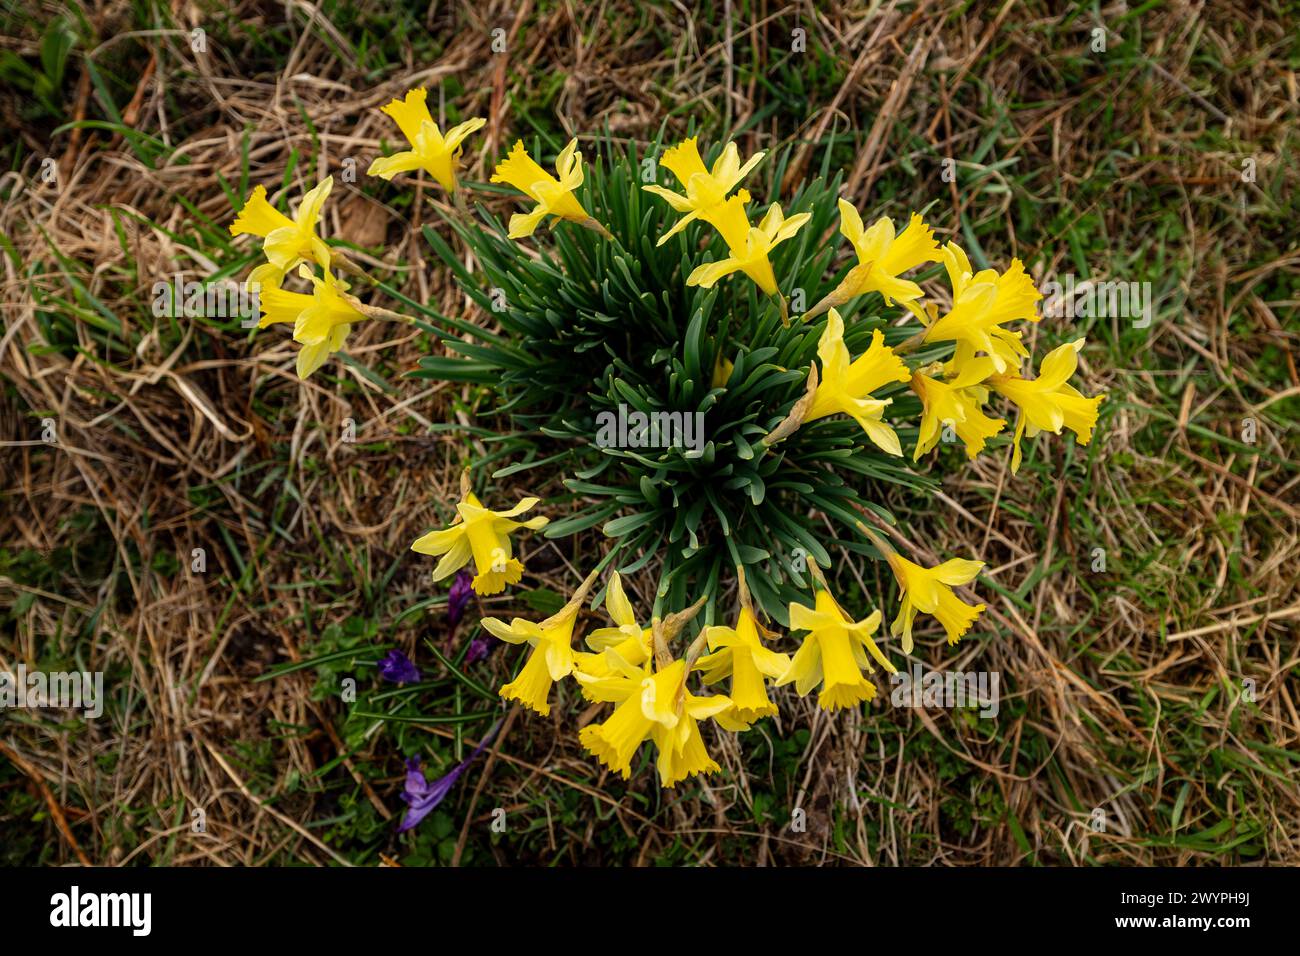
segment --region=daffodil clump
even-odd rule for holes
[[[428,112],[426,90],[415,90],[383,107],[407,147],[375,158],[368,172],[400,189],[405,177],[427,175],[441,186],[446,229],[424,228],[425,238],[482,313],[476,322],[407,299],[418,320],[362,304],[341,277],[366,275],[319,234],[328,178],[285,215],[257,187],[230,228],[260,238],[266,260],[248,278],[261,286],[262,325],[292,324],[304,379],[345,346],[349,328],[362,319],[404,319],[438,335],[446,353],[426,356],[412,375],[475,387],[479,425],[498,433],[495,472],[470,462],[452,520],[415,541],[412,550],[436,558],[436,582],[472,564],[472,591],[495,596],[526,579],[525,531],[556,538],[599,527],[608,544],[562,610],[543,620],[486,618],[487,632],[527,650],[500,695],[544,716],[567,692],[611,707],[577,733],[582,745],[602,766],[626,779],[644,751],[665,786],[718,769],[700,729],[711,721],[723,732],[742,732],[776,713],[786,686],[829,711],[856,707],[876,697],[875,673],[895,671],[889,654],[911,654],[917,615],[927,615],[953,644],[969,633],[986,606],[962,595],[984,566],[979,561],[917,554],[880,502],[888,485],[927,496],[938,481],[916,464],[943,442],[961,442],[969,459],[1009,448],[1011,472],[1020,469],[1025,438],[1068,430],[1087,446],[1104,396],[1087,396],[1073,385],[1083,339],[1052,349],[1036,366],[1024,332],[1038,322],[1038,290],[1020,262],[976,269],[959,244],[941,241],[923,216],[865,218],[827,171],[775,200],[786,156],[743,155],[733,142],[706,149],[697,137],[647,150],[511,143],[484,184],[465,180],[463,147],[486,123],[474,118],[443,131]],[[889,606],[863,607],[835,593],[835,552],[883,559],[897,586]],[[479,479],[562,474],[567,495],[506,501]],[[621,576],[644,569],[659,576],[650,607],[636,608]],[[587,600],[607,570],[598,593],[610,622],[583,635]],[[933,299],[920,281],[947,274]],[[514,203],[503,223],[491,194]],[[1014,410],[1010,442],[999,443]]]

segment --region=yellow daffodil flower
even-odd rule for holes
[[[747,724],[777,713],[777,707],[768,697],[764,678],[780,678],[790,666],[791,660],[788,655],[770,650],[762,644],[754,614],[749,606],[742,606],[735,627],[711,626],[704,631],[711,654],[701,657],[698,663],[705,684],[713,684],[726,677],[731,676],[730,697],[734,705],[734,717]]]
[[[1022,459],[1021,440],[1027,430],[1030,438],[1045,430],[1059,435],[1063,426],[1074,432],[1080,445],[1088,445],[1098,417],[1098,409],[1105,396],[1087,397],[1067,382],[1077,368],[1077,357],[1086,340],[1081,338],[1056,348],[1043,359],[1037,379],[1027,380],[1011,374],[992,376],[987,382],[993,389],[1016,404],[1020,412],[1013,440],[1012,472],[1017,472]]]
[[[251,234],[262,238],[264,252],[272,269],[260,267],[249,280],[265,284],[274,284],[296,265],[302,262],[313,262],[328,270],[331,261],[329,248],[316,234],[324,202],[332,189],[332,177],[328,177],[304,195],[292,219],[273,207],[267,199],[266,187],[258,185],[230,226],[232,236]]]
[[[716,388],[726,387],[734,367],[734,362],[728,359],[724,358],[720,351],[716,359],[711,379],[711,387]]]
[[[512,556],[510,533],[521,527],[537,530],[545,526],[549,519],[544,516],[537,516],[522,522],[513,519],[534,507],[540,499],[536,497],[526,497],[513,508],[499,512],[486,509],[467,486],[467,479],[462,480],[462,501],[457,504],[457,517],[450,527],[430,532],[411,544],[412,551],[442,558],[433,573],[433,581],[442,581],[473,560],[477,573],[472,582],[472,589],[480,595],[496,594],[520,580],[524,569],[522,562]]]
[[[573,630],[580,609],[598,572],[592,572],[560,611],[538,624],[521,618],[514,618],[509,625],[496,618],[483,618],[482,625],[500,640],[516,644],[528,643],[534,647],[517,678],[500,688],[499,693],[502,698],[516,701],[544,716],[548,716],[550,708],[548,700],[552,684],[574,672],[575,657],[572,647]]]
[[[576,137],[565,147],[556,160],[557,179],[549,174],[528,155],[521,140],[517,141],[506,159],[498,165],[491,179],[493,183],[504,182],[525,193],[538,204],[531,212],[512,214],[509,226],[509,238],[515,239],[531,236],[545,216],[552,215],[560,219],[566,219],[595,230],[610,238],[608,231],[591,217],[573,193],[584,181],[581,153],[577,151]]]
[[[245,283],[246,289],[259,295],[268,289],[281,287],[288,272],[268,261],[253,268],[250,272]]]
[[[730,698],[722,695],[699,697],[687,690],[686,678],[705,641],[698,638],[685,659],[672,660],[666,644],[703,606],[703,599],[688,609],[652,624],[648,646],[644,631],[637,626],[634,616],[618,583],[609,613],[621,622],[619,629],[606,629],[605,673],[598,675],[582,671],[590,659],[578,662],[574,672],[589,699],[616,703],[614,711],[605,721],[581,729],[579,737],[583,746],[608,768],[627,779],[631,773],[631,761],[643,741],[652,739],[658,751],[657,764],[661,785],[668,788],[696,774],[717,771],[719,767],[708,755],[697,722],[711,717],[728,730],[747,730]],[[622,651],[644,659],[640,665],[631,664]]]
[[[968,257],[955,243],[949,242],[943,249],[945,266],[953,289],[954,306],[942,317],[931,311],[922,340],[927,343],[951,341],[957,344],[956,361],[961,364],[974,353],[984,353],[992,359],[995,371],[1000,374],[1018,368],[1021,361],[1028,353],[1021,341],[1020,333],[1003,328],[1004,323],[1019,319],[1037,322],[1036,304],[1041,297],[1019,259],[1013,259],[1010,268],[1001,275],[989,268],[973,274]]]
[[[597,695],[596,684],[607,679],[617,679],[621,676],[619,662],[632,667],[640,667],[649,659],[652,648],[652,629],[638,625],[634,610],[624,591],[620,575],[614,572],[606,594],[604,607],[616,626],[596,629],[588,635],[585,642],[593,653],[579,652],[575,654],[575,668],[585,696],[591,699],[606,699]]]
[[[773,203],[757,227],[751,227],[744,207],[751,199],[747,191],[741,190],[724,202],[701,212],[700,216],[718,229],[730,251],[730,257],[714,262],[702,264],[693,270],[687,280],[687,285],[710,288],[719,280],[735,272],[745,272],[768,296],[780,296],[769,253],[779,244],[794,236],[811,217],[808,212],[785,218],[778,203]]]
[[[803,419],[805,423],[839,413],[853,417],[877,446],[888,453],[901,456],[902,451],[898,436],[890,426],[881,420],[884,408],[893,400],[869,399],[870,393],[891,382],[908,382],[911,376],[905,364],[883,341],[883,334],[874,329],[869,349],[852,362],[843,339],[844,325],[837,310],[831,308],[826,327],[818,342],[818,355],[821,361],[821,371],[812,403]]]
[[[680,718],[674,728],[658,722],[652,727],[651,736],[658,751],[657,765],[661,786],[671,788],[681,781],[698,774],[717,772],[721,768],[708,754],[699,727],[699,721],[711,717],[723,723],[726,714],[734,710],[732,700],[722,695],[698,697],[685,690]]]
[[[598,654],[575,653],[574,676],[580,686],[583,696],[590,701],[605,702],[621,702],[640,687],[643,680],[650,672],[650,655],[646,656],[640,664],[633,664],[624,658],[617,647],[607,647]]]
[[[644,740],[652,739],[658,751],[657,766],[662,787],[672,787],[682,780],[700,773],[715,772],[720,768],[708,755],[698,725],[699,720],[712,717],[727,729],[738,730],[746,727],[727,715],[733,710],[732,700],[724,695],[698,697],[685,689],[686,661],[678,659],[652,671],[650,660],[640,669],[630,671],[617,691],[613,682],[604,682],[605,695],[599,699],[621,701],[604,722],[583,728],[579,735],[581,744],[609,769],[628,779],[631,773],[631,760]]]
[[[624,686],[621,702],[603,723],[589,725],[580,731],[579,738],[584,748],[612,771],[618,773],[626,780],[631,774],[630,762],[642,742],[648,738],[655,726],[661,724],[671,729],[676,727],[680,718],[676,709],[676,701],[686,673],[685,661],[678,660],[654,672],[648,659],[637,680],[629,679]]]
[[[349,286],[326,269],[322,278],[317,278],[306,264],[299,266],[299,276],[310,281],[313,287],[312,294],[291,292],[277,285],[263,286],[259,293],[258,302],[263,315],[259,322],[259,328],[279,323],[293,323],[293,339],[303,346],[298,353],[296,368],[298,376],[304,380],[323,365],[329,356],[342,348],[352,324],[368,317],[357,308],[356,301],[345,294]]]
[[[922,296],[922,289],[914,282],[901,278],[902,273],[926,263],[938,260],[940,251],[931,229],[918,214],[912,214],[907,227],[897,236],[893,221],[888,217],[880,217],[866,229],[858,212],[852,204],[841,198],[838,202],[841,222],[840,231],[853,245],[858,263],[834,290],[805,315],[804,319],[811,319],[834,307],[843,305],[855,297],[874,291],[880,293],[889,306],[896,301],[915,312],[919,309],[916,303]]]
[[[956,644],[985,609],[985,604],[968,605],[954,594],[952,587],[967,584],[975,578],[984,565],[974,560],[951,559],[933,568],[926,569],[900,556],[884,538],[860,522],[858,527],[873,543],[888,563],[900,588],[901,605],[897,616],[891,624],[890,633],[895,636],[902,635],[902,648],[906,654],[913,650],[912,626],[918,611],[934,616],[944,627],[949,645]]]
[[[474,118],[453,127],[443,134],[432,118],[427,105],[427,89],[419,88],[407,92],[403,100],[394,100],[380,109],[396,122],[402,134],[413,147],[410,151],[399,152],[387,157],[378,157],[372,161],[367,173],[390,181],[397,173],[424,169],[437,180],[450,195],[457,187],[456,169],[463,141],[471,134],[487,124],[484,118]]]
[[[760,162],[765,154],[760,151],[741,165],[738,148],[734,143],[728,143],[710,170],[706,168],[698,150],[697,139],[692,137],[665,151],[661,161],[685,188],[685,195],[679,194],[658,185],[646,185],[641,188],[666,200],[675,211],[686,214],[672,228],[661,236],[657,244],[662,245],[706,211],[718,206],[727,198],[727,194]]]
[[[886,671],[893,673],[896,669],[885,657],[870,636],[878,629],[881,615],[878,609],[862,621],[853,622],[825,588],[818,588],[813,609],[800,604],[791,604],[789,610],[791,629],[809,631],[786,671],[775,683],[778,687],[794,682],[799,696],[805,696],[820,684],[822,689],[818,699],[818,706],[827,711],[854,706],[875,696],[876,687],[861,671],[873,672],[870,659],[874,658]]]
[[[576,616],[576,612],[549,628],[517,617],[508,625],[496,618],[484,618],[482,623],[487,630],[499,639],[512,643],[530,643],[534,648],[517,677],[500,688],[499,693],[502,698],[516,701],[544,716],[549,714],[549,693],[554,682],[567,676],[573,671],[574,657],[571,645],[572,631]]]
[[[988,400],[988,388],[981,384],[993,372],[992,358],[983,356],[969,360],[953,379],[946,381],[924,374],[919,370],[912,375],[911,386],[923,403],[923,412],[913,461],[930,450],[938,443],[942,426],[952,426],[957,436],[964,442],[968,458],[974,459],[985,446],[987,440],[1000,432],[1006,423],[1004,419],[994,419],[985,414],[982,407]]]
[[[901,635],[904,653],[910,653],[913,647],[912,624],[918,611],[934,616],[944,627],[949,645],[956,644],[985,609],[985,604],[968,605],[956,596],[951,587],[966,584],[973,580],[984,566],[983,562],[961,559],[951,559],[927,570],[890,551],[886,557],[900,587],[901,603],[899,613],[891,625],[891,635]]]

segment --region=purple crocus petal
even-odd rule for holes
[[[470,754],[445,775],[432,783],[428,782],[420,769],[419,756],[411,758],[406,762],[407,771],[406,782],[402,798],[409,806],[398,829],[399,834],[416,826],[434,809],[440,804],[469,765],[493,740],[501,725],[499,719]]]
[[[458,624],[473,595],[472,582],[472,577],[466,570],[461,570],[454,578],[449,594],[447,610],[447,616],[449,628],[454,630]]]
[[[428,784],[420,768],[421,761],[419,755],[406,760],[406,775],[405,788],[401,798],[408,803],[416,802],[424,796],[428,789]]]
[[[504,642],[490,635],[484,634],[472,640],[466,654],[465,662],[470,664],[485,660]]]
[[[379,675],[384,679],[397,684],[414,683],[421,679],[421,673],[411,660],[400,650],[394,649],[384,658],[378,662]]]

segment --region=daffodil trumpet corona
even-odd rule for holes
[[[994,369],[992,359],[986,356],[973,358],[947,381],[940,377],[942,366],[930,366],[913,372],[910,383],[912,389],[922,402],[923,411],[913,460],[917,460],[938,443],[942,429],[950,429],[964,442],[968,458],[973,459],[984,449],[987,440],[998,434],[1005,424],[1005,420],[992,418],[984,413],[983,407],[988,401],[989,390],[985,382]]]

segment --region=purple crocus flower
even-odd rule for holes
[[[454,631],[460,620],[473,595],[471,575],[466,570],[460,570],[454,579],[450,589],[447,608],[447,617],[449,629]]]
[[[413,683],[417,682],[422,678],[420,672],[414,664],[402,651],[395,649],[378,662],[379,675],[384,679],[397,684]]]
[[[465,663],[472,664],[487,659],[503,642],[489,634],[484,633],[472,640],[466,652]]]
[[[442,802],[468,766],[492,741],[502,723],[498,721],[466,758],[445,775],[432,783],[428,782],[420,768],[420,758],[416,756],[406,760],[406,779],[402,799],[409,805],[398,829],[399,833],[412,829]]]

